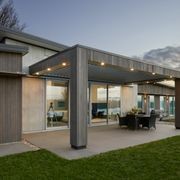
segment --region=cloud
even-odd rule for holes
[[[176,47],[168,46],[167,47],[159,49],[155,49],[151,50],[144,54],[143,58],[143,61],[150,62],[163,66],[170,67],[168,68],[173,68],[177,70],[180,70],[180,47]]]

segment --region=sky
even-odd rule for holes
[[[168,46],[180,46],[180,0],[28,0],[14,0],[14,5],[21,21],[26,23],[27,27],[24,31],[50,40],[70,46],[77,44],[80,44],[128,56],[140,56],[144,53],[152,49],[161,48]]]

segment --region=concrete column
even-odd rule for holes
[[[87,144],[87,107],[88,109],[87,102],[87,98],[88,78],[88,61],[86,55],[86,51],[78,47],[75,48],[71,61],[71,70],[70,91],[70,95],[71,99],[70,106],[70,139],[71,147],[77,149],[85,148]]]
[[[176,129],[180,129],[180,79],[175,79],[175,125]]]
[[[154,96],[155,104],[155,110],[160,110],[160,96],[156,95]]]

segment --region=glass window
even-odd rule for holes
[[[91,93],[91,123],[93,124],[102,123],[104,124],[109,123],[116,123],[117,121],[117,113],[121,114],[121,98],[120,100],[121,92],[121,86],[112,85],[102,84],[92,84],[90,85]]]
[[[141,109],[143,109],[143,99],[142,95],[138,95],[137,98],[137,107]]]
[[[67,126],[68,124],[68,83],[66,82],[61,82],[49,80],[48,79],[47,84],[46,98],[47,108],[47,127],[52,127]]]
[[[149,98],[149,108],[151,113],[151,110],[154,110],[155,107],[155,103],[154,96],[150,95]]]
[[[166,105],[165,101],[165,97],[164,96],[160,96],[160,111],[161,109],[164,113],[165,109],[165,103]]]
[[[121,100],[120,101],[121,87],[119,86],[108,86],[108,123],[110,123],[116,121],[117,121],[117,113],[121,114],[120,110],[120,106]]]
[[[171,115],[175,115],[175,97],[169,97],[169,114]]]
[[[91,122],[94,123],[106,123],[107,121],[107,85],[96,84],[92,84],[91,87],[91,114],[92,118]]]

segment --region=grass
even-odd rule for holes
[[[112,180],[117,179],[149,179],[153,180],[168,179],[180,179],[180,136],[174,136],[176,137],[168,138],[163,140],[145,144],[133,147],[120,150],[113,151],[88,158],[84,158],[77,160],[66,160],[55,155],[45,150],[41,150],[14,155],[6,156],[0,158],[0,179],[45,179],[65,179],[70,180],[75,179],[79,180],[84,179],[86,180],[91,179],[104,179],[102,180],[108,179]]]

